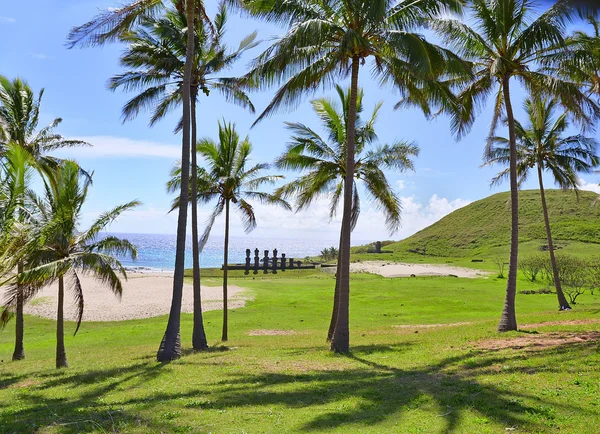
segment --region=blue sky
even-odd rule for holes
[[[142,113],[136,120],[123,124],[120,117],[121,107],[134,95],[106,90],[107,78],[121,71],[118,59],[123,46],[113,44],[105,47],[67,50],[64,44],[70,27],[86,22],[101,9],[116,6],[113,0],[37,0],[33,2],[4,2],[0,11],[0,40],[4,41],[0,56],[0,73],[9,77],[19,76],[27,80],[34,90],[45,89],[42,107],[42,125],[57,117],[64,118],[59,130],[64,136],[82,138],[93,144],[94,148],[64,152],[59,155],[76,158],[84,168],[94,171],[94,185],[84,212],[84,224],[100,212],[133,199],[140,199],[145,204],[137,210],[129,213],[111,227],[112,232],[175,233],[176,214],[167,214],[171,197],[164,192],[169,170],[180,157],[180,139],[172,130],[179,116],[175,113],[152,128],[148,127],[148,113]],[[455,209],[470,202],[507,189],[506,185],[490,190],[489,181],[497,169],[480,167],[482,152],[490,118],[486,111],[482,112],[469,135],[457,143],[451,135],[447,119],[428,120],[416,110],[392,110],[399,97],[392,88],[380,88],[369,75],[368,68],[362,68],[360,82],[365,91],[365,109],[368,113],[377,102],[384,101],[377,126],[381,143],[402,139],[416,142],[421,150],[414,173],[388,173],[390,181],[402,198],[404,207],[403,228],[391,238],[403,238],[428,225]],[[198,109],[199,136],[216,136],[217,121],[222,118],[235,122],[240,133],[249,135],[254,147],[255,161],[271,161],[283,150],[289,136],[283,125],[284,121],[301,122],[318,129],[318,122],[309,105],[310,95],[297,109],[279,113],[250,129],[255,116],[226,102],[217,94],[201,100]],[[266,207],[257,207],[258,228],[251,236],[257,237],[324,238],[334,240],[339,233],[339,220],[329,221],[325,199],[306,212],[294,214]],[[247,34],[257,30],[264,43],[249,52],[229,74],[240,74],[244,72],[249,61],[266,47],[269,39],[285,30],[244,18],[231,13],[226,40],[234,47]],[[363,201],[361,219],[353,236],[358,240],[388,239],[380,212]],[[274,94],[273,90],[251,94],[257,110],[263,109]],[[600,176],[584,176],[584,188],[596,189]],[[519,109],[524,94],[517,90],[512,104]],[[241,225],[234,218],[233,235],[242,235]],[[315,97],[332,96],[330,88],[316,92]],[[208,0],[206,4],[212,16],[216,1]],[[214,232],[220,235],[222,228],[219,222]],[[202,210],[202,216],[207,216],[210,210]],[[531,181],[525,188],[536,188]],[[285,173],[289,180],[295,173]]]

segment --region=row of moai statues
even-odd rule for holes
[[[274,248],[272,258],[269,258],[269,251],[264,249],[264,256],[262,260],[262,264],[260,264],[261,261],[259,257],[259,249],[257,248],[254,252],[254,257],[252,262],[251,257],[251,249],[246,249],[245,272],[247,276],[252,268],[254,274],[258,274],[259,270],[262,269],[264,274],[268,274],[270,270],[273,274],[277,274],[278,269],[285,272],[286,268],[299,268],[301,265],[301,261],[294,262],[294,258],[286,258],[286,254],[281,254],[281,257],[277,258],[278,250]]]

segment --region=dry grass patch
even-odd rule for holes
[[[250,336],[282,336],[295,335],[298,333],[293,330],[287,330],[267,329],[260,329],[256,330],[252,330],[247,334]]]
[[[476,347],[480,349],[489,350],[518,349],[522,349],[529,351],[555,347],[567,344],[574,344],[600,340],[600,332],[592,331],[586,332],[557,332],[534,335],[536,334],[511,338],[502,339],[484,340],[477,343]]]

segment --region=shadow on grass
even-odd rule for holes
[[[245,407],[283,408],[291,412],[298,411],[296,430],[318,432],[341,428],[349,432],[375,426],[392,417],[398,419],[405,413],[418,408],[429,412],[430,417],[443,422],[442,432],[456,432],[463,417],[474,413],[504,426],[539,431],[548,427],[531,420],[543,420],[552,409],[560,408],[570,413],[584,415],[586,411],[574,403],[561,403],[523,392],[517,393],[506,386],[477,382],[477,375],[498,373],[489,369],[492,365],[511,363],[527,357],[540,357],[564,360],[598,343],[581,343],[544,349],[524,355],[516,352],[478,350],[447,358],[420,368],[400,369],[381,362],[380,354],[388,358],[396,351],[401,358],[404,349],[412,344],[358,346],[347,358],[352,366],[342,370],[320,370],[294,373],[266,371],[258,374],[245,374],[243,365],[234,373],[220,374],[222,380],[216,383],[209,372],[205,377],[201,387],[182,387],[182,393],[156,392],[161,388],[156,381],[177,381],[171,365],[160,365],[151,360],[137,362],[129,366],[80,372],[40,373],[38,386],[19,391],[19,405],[0,413],[0,432],[32,432],[49,427],[54,431],[63,433],[139,431],[154,432],[182,432],[199,428],[187,426],[188,420],[176,420],[181,411],[208,411],[213,410],[243,413]],[[279,426],[260,426],[265,431],[281,431]],[[555,363],[546,370],[559,372],[560,363]],[[431,432],[428,419],[421,422]],[[196,361],[191,360],[186,369],[192,369]],[[176,364],[188,365],[185,358]],[[195,358],[203,358],[203,353],[197,353]],[[131,392],[126,394],[115,393],[124,390]],[[351,398],[353,405],[344,405]],[[244,429],[243,422],[235,428]]]

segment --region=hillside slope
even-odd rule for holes
[[[505,192],[492,195],[453,212],[434,224],[408,238],[385,247],[397,253],[419,253],[428,256],[462,257],[488,253],[498,247],[508,246],[510,241],[510,214],[509,193]],[[559,243],[574,242],[600,244],[600,203],[594,204],[598,194],[587,191],[580,191],[578,197],[573,191],[547,190],[547,199],[553,237]],[[546,238],[540,199],[539,190],[524,190],[519,193],[520,242],[525,243],[537,241],[542,245]]]

